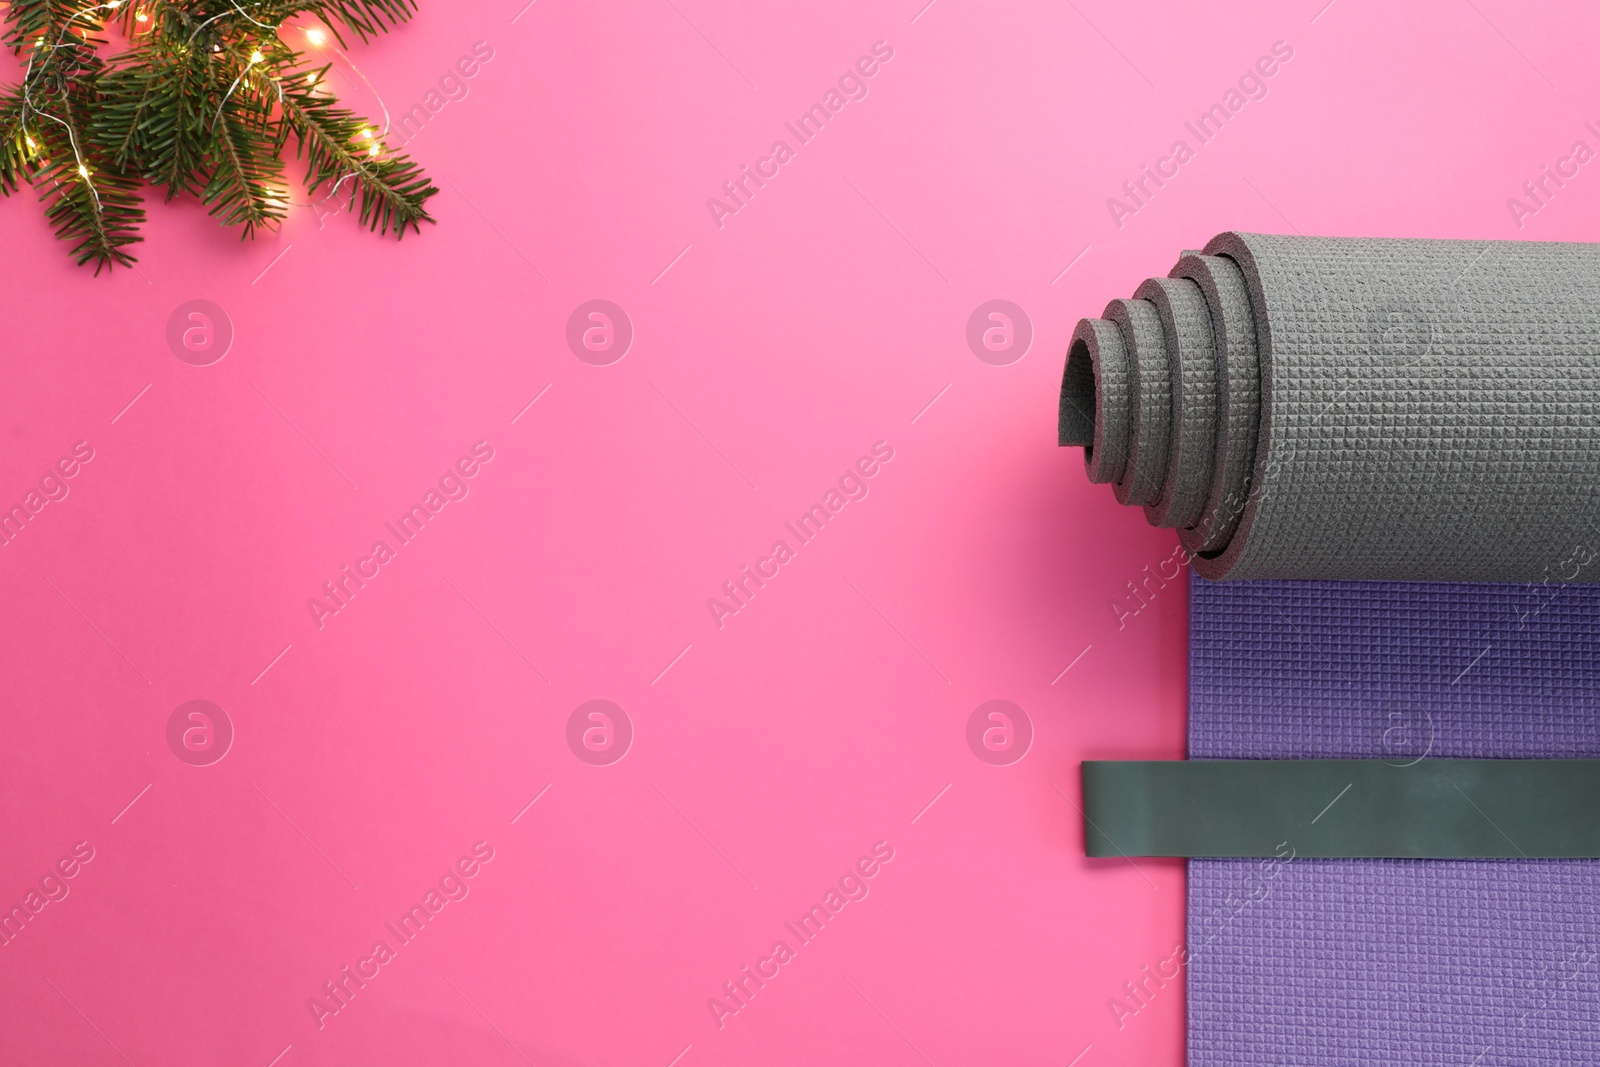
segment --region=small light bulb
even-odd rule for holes
[[[77,170],[81,177],[88,178],[89,176],[89,171],[86,165],[80,164]]]
[[[368,152],[369,156],[376,156],[380,153],[380,148],[376,143],[370,147]]]
[[[250,54],[249,61],[252,64],[260,63],[264,60],[264,56],[258,49]]]
[[[306,85],[314,85],[316,82],[318,77],[316,73],[312,72],[307,75],[306,80]]]
[[[369,140],[373,138],[374,135],[372,130],[364,127],[361,131],[359,136],[363,139]]]
[[[306,30],[306,36],[309,42],[315,46],[320,46],[326,41],[326,36],[323,31],[317,28],[310,28]]]
[[[120,6],[122,0],[107,0],[106,6],[114,9]]]
[[[143,23],[148,21],[149,16],[145,12],[141,11],[135,14],[136,21]]]
[[[36,149],[38,144],[29,136],[25,136],[26,143],[29,149]]]

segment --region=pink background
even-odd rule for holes
[[[243,246],[192,202],[152,202],[138,269],[98,278],[70,263],[27,192],[0,205],[6,315],[0,503],[20,502],[55,460],[86,440],[95,456],[0,554],[6,738],[0,770],[0,904],[11,907],[81,840],[95,856],[0,954],[0,1062],[47,1064],[1017,1064],[1176,1064],[1182,1060],[1182,991],[1173,983],[1119,1031],[1106,1002],[1182,939],[1182,866],[1084,860],[1077,812],[1079,759],[1182,755],[1185,650],[1181,580],[1119,628],[1111,602],[1176,544],[1083,477],[1080,452],[1053,445],[1060,362],[1073,324],[1223,228],[1341,234],[1600,240],[1600,162],[1584,167],[1519,229],[1505,201],[1600,124],[1593,11],[1462,0],[1393,11],[1365,0],[1232,6],[937,2],[752,5],[695,0],[424,3],[415,23],[351,54],[391,112],[410,108],[479,40],[494,55],[408,146],[439,183],[435,225],[397,245],[299,205],[279,233]],[[469,489],[319,630],[306,601],[372,545],[477,440],[495,449]],[[895,453],[854,501],[720,629],[706,605],[847,470],[880,440]],[[831,123],[719,230],[705,201],[756,159],[877,40],[894,54]],[[1105,204],[1227,91],[1278,40],[1294,57],[1120,229]],[[478,840],[495,858],[320,1029],[307,1002],[373,945]],[[722,1028],[706,1003],[777,940],[880,840],[894,858]],[[621,362],[593,367],[567,349],[567,317],[596,297],[625,308],[637,336]],[[237,335],[220,363],[191,367],[167,349],[167,317],[197,297],[222,306]],[[1017,302],[1032,320],[1032,348],[1004,367],[979,360],[963,336],[972,309],[995,297]],[[191,698],[219,704],[237,733],[221,762],[191,767],[167,747],[168,716]],[[588,765],[566,743],[567,718],[591,698],[619,704],[636,735],[620,763]],[[1024,708],[1035,738],[1019,763],[985,764],[965,739],[973,709],[999,698]],[[345,73],[340,94],[375,113],[372,93]]]

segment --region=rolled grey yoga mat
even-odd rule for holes
[[[1321,238],[1228,232],[1182,256],[1167,278],[1146,280],[1131,300],[1112,300],[1102,319],[1082,319],[1074,333],[1065,367],[1059,410],[1059,444],[1083,446],[1090,480],[1113,483],[1118,501],[1143,506],[1152,525],[1175,527],[1198,572],[1207,579],[1359,579],[1433,581],[1600,581],[1600,244]]]

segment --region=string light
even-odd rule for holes
[[[149,17],[145,12],[141,11],[136,13],[135,17],[138,22],[147,22]]]
[[[28,149],[37,149],[37,144],[31,137],[25,135],[25,139]]]
[[[77,169],[80,176],[86,179],[89,177],[90,172],[86,165],[80,164]]]
[[[263,54],[258,50],[251,52],[249,59],[250,64],[256,64],[262,62],[264,58]]]
[[[377,156],[380,151],[380,146],[376,144],[373,144],[368,151],[369,156]]]
[[[360,132],[359,136],[365,140],[370,140],[373,138],[374,134],[372,130],[368,128],[363,128]]]
[[[305,31],[307,39],[312,45],[320,47],[326,40],[326,34],[320,29],[313,27]]]

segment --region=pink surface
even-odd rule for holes
[[[0,1060],[8,1064],[1053,1064],[1178,1064],[1183,1056],[1181,984],[1169,983],[1119,1029],[1107,1002],[1182,940],[1182,867],[1082,859],[1076,764],[1082,758],[1182,754],[1185,593],[1171,581],[1134,615],[1125,583],[1173,570],[1174,541],[1083,478],[1080,453],[1052,444],[1060,360],[1073,323],[1223,228],[1344,234],[1600,240],[1600,178],[1570,150],[1600,147],[1600,83],[1589,51],[1600,17],[1571,5],[1534,16],[1502,0],[1427,4],[1400,14],[1360,0],[1239,6],[933,2],[755,6],[686,0],[601,5],[425,2],[416,23],[352,54],[392,113],[439,105],[408,146],[437,179],[436,226],[395,246],[322,209],[297,208],[280,234],[243,246],[192,203],[152,204],[138,271],[98,279],[70,264],[27,194],[0,205],[6,323],[0,501],[40,508],[0,553],[6,720],[0,898],[37,911],[0,950]],[[221,361],[193,366],[168,349],[168,318],[193,299],[220,306],[234,336]],[[787,128],[878,43],[879,60],[819,135],[804,144]],[[1239,83],[1278,42],[1283,61],[1207,144],[1184,128]],[[624,309],[633,337],[620,361],[602,320],[567,320],[593,299]],[[491,54],[453,101],[429,92],[478,41]],[[1107,205],[1146,163],[1170,176],[1123,210]],[[769,175],[741,207],[720,192],[748,164]],[[439,507],[409,544],[385,526],[429,502]],[[806,543],[784,524],[836,502],[825,529]],[[1521,189],[1547,164],[1573,172],[1537,202]],[[838,909],[809,941],[787,925],[832,902]],[[410,942],[391,929],[416,904],[429,921]],[[1019,305],[1006,319],[968,318],[991,299]],[[322,588],[337,578],[356,591],[341,607]]]

